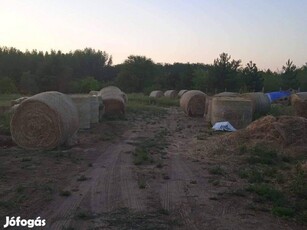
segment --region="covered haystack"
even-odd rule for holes
[[[249,99],[252,101],[253,109],[253,113],[259,114],[259,115],[268,113],[270,109],[271,105],[270,101],[267,95],[261,92],[256,92],[254,93],[250,93],[242,94],[241,96],[245,98]]]
[[[177,98],[178,93],[177,92],[176,90],[168,90],[164,92],[164,96],[170,98]]]
[[[56,147],[69,141],[77,131],[79,127],[79,118],[77,109],[70,97],[58,92],[52,91],[50,92],[44,92],[33,96],[22,102],[16,109],[11,120],[11,132],[12,138],[16,144],[23,148],[33,150],[39,149],[48,150]]]
[[[107,86],[109,87],[105,87],[100,90],[98,94],[100,96],[109,94],[114,95],[118,94],[119,96],[120,94],[122,98],[123,96],[124,102],[125,103],[129,102],[128,101],[128,98],[126,94],[119,89],[118,87],[114,86]]]
[[[188,92],[188,90],[180,90],[178,94],[178,97],[181,98],[184,93]]]
[[[206,101],[206,94],[201,91],[196,90],[193,90],[189,91],[184,94],[183,95],[180,100],[180,105],[181,107],[188,116],[203,116],[205,111]]]
[[[251,123],[253,114],[252,111],[252,104],[251,100],[239,97],[214,97],[212,98],[211,115],[211,124],[213,125],[217,122],[221,122],[226,121],[230,122],[231,125],[237,129],[245,128],[247,125]]]
[[[154,90],[156,91],[152,91],[149,96],[151,98],[159,98],[164,96],[163,92],[159,90]]]
[[[215,94],[214,97],[233,97],[238,96],[241,94],[234,92],[220,92],[222,93]]]
[[[268,116],[259,119],[250,124],[246,129],[246,137],[267,142],[271,142],[284,145],[305,145],[307,142],[307,119],[302,117],[290,116],[282,116],[278,117]]]

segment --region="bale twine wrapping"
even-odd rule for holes
[[[190,91],[189,91],[184,94],[183,95],[180,100],[180,105],[181,107],[188,116],[204,116],[206,101],[206,94],[201,91],[196,90],[192,90]]]
[[[180,90],[178,94],[178,97],[181,98],[184,93],[188,92],[188,90]]]
[[[17,145],[23,148],[31,150],[49,150],[67,142],[72,138],[79,128],[79,121],[77,108],[72,101],[69,96],[55,91],[48,92],[44,92],[33,96],[22,102],[16,109],[11,120],[11,132],[12,138]]]
[[[149,96],[149,97],[154,98],[159,98],[164,96],[162,95],[164,95],[162,91],[158,90],[154,90],[156,91],[152,91]]]
[[[176,90],[168,90],[164,92],[164,96],[170,98],[176,98],[178,94]]]
[[[241,95],[239,93],[231,92],[220,92],[222,93],[215,94],[214,97],[233,97]]]
[[[212,97],[207,96],[206,99],[205,108],[204,117],[206,122],[211,122],[212,105]]]
[[[128,98],[126,94],[119,89],[118,87],[114,86],[109,86],[104,88],[103,88],[99,91],[98,95],[100,96],[108,94],[114,95],[117,94],[122,95],[120,96],[124,99],[124,103],[127,103],[128,102]]]
[[[213,126],[216,122],[220,122],[227,121],[237,129],[240,129],[245,127],[252,122],[252,114],[253,116],[252,109],[253,111],[252,105],[252,101],[244,98],[238,97],[213,97],[212,100],[211,123]]]
[[[91,96],[90,99],[90,123],[93,124],[98,123],[99,121],[99,97],[97,96]]]
[[[74,94],[72,95],[68,95],[70,96],[78,111],[79,119],[79,128],[82,129],[88,129],[90,128],[91,118],[91,96],[87,95],[78,94]]]
[[[260,115],[268,113],[270,109],[271,105],[270,101],[268,97],[268,96],[261,92],[258,92],[254,93],[250,93],[242,94],[241,96],[245,98],[250,99],[252,102],[253,109],[253,113],[259,114]]]

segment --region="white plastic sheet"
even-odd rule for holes
[[[211,128],[217,131],[228,131],[233,132],[231,131],[236,131],[236,129],[227,121],[223,121],[225,122],[219,122],[215,123],[213,127]]]

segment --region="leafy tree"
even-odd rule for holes
[[[7,77],[4,77],[0,78],[0,94],[7,94],[16,93],[17,91],[17,89],[14,82],[11,78]]]
[[[250,61],[243,70],[242,73],[242,74],[244,85],[248,91],[253,91],[258,92],[256,91],[261,91],[263,86],[263,80],[260,74],[256,65],[256,64],[251,61]]]
[[[298,71],[297,78],[299,82],[299,86],[301,91],[307,91],[307,63],[301,67]]]
[[[299,85],[299,82],[297,78],[297,69],[296,67],[290,59],[288,59],[285,66],[282,67],[283,71],[282,75],[281,73],[282,85],[283,89],[287,89],[291,88],[293,89],[297,89]]]
[[[117,85],[125,91],[130,92],[140,92],[144,90],[144,88],[149,87],[154,83],[154,78],[156,71],[155,65],[152,60],[147,58],[144,56],[138,56],[130,55],[121,66],[116,81]]]
[[[241,60],[231,60],[231,56],[226,53],[222,53],[218,58],[214,60],[214,63],[210,72],[212,76],[213,83],[213,87],[217,88],[220,92],[226,89],[230,91],[234,91],[238,89],[239,69],[239,68],[241,64]]]
[[[39,92],[38,87],[36,80],[36,75],[32,74],[28,71],[29,72],[24,72],[21,77],[20,82],[20,89],[19,91],[24,94],[34,94],[38,92]]]
[[[264,80],[263,83],[264,84],[264,88],[265,92],[279,91],[281,86],[281,78],[276,72],[272,72],[272,71],[268,69],[268,70],[264,72],[265,71],[260,72],[261,75]]]
[[[87,77],[83,79],[77,80],[73,82],[72,81],[72,85],[73,93],[88,93],[92,90],[99,90],[101,85],[100,84],[97,80],[90,76]]]

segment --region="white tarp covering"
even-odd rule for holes
[[[236,131],[236,129],[227,121],[223,122],[219,122],[215,123],[213,127],[211,128],[217,131],[228,131],[233,132],[231,131]]]

